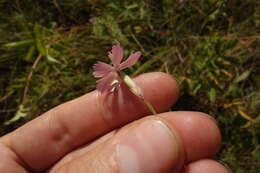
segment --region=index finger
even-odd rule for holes
[[[106,96],[100,95],[96,90],[90,93],[69,102],[62,104],[23,126],[10,134],[2,138],[3,143],[13,150],[22,160],[22,162],[27,164],[32,170],[39,171],[46,169],[67,153],[71,151],[75,148],[94,139],[95,138],[119,126],[149,114],[149,112],[145,105],[135,96],[123,87],[119,94]],[[166,110],[177,100],[178,94],[178,87],[176,81],[170,76],[163,73],[149,73],[138,76],[135,80],[143,91],[145,97],[155,108],[159,112]]]

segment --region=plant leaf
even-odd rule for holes
[[[28,109],[27,109],[21,104],[18,109],[18,110],[15,114],[15,116],[11,119],[5,122],[4,121],[4,125],[9,125],[19,120],[20,118],[28,116],[27,115],[27,113]]]
[[[238,83],[246,79],[247,79],[251,72],[251,70],[246,70],[248,71],[243,72],[241,75],[237,76],[234,80],[235,83]]]

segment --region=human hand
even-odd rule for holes
[[[49,173],[65,172],[72,173],[94,172],[101,173],[113,173],[117,172],[128,173],[164,173],[168,172],[201,173],[227,173],[228,171],[225,167],[210,158],[216,154],[219,148],[221,141],[221,136],[214,119],[204,113],[183,111],[161,113],[155,116],[144,116],[149,115],[149,111],[144,104],[128,91],[123,89],[124,91],[117,95],[105,97],[94,91],[76,99],[56,107],[14,131],[0,138],[0,172],[7,173],[16,173],[45,171]],[[177,84],[171,77],[163,73],[149,73],[138,76],[135,80],[137,84],[141,87],[147,100],[160,112],[167,110],[170,106],[176,102],[179,93]]]

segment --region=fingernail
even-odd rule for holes
[[[217,125],[218,125],[218,121],[213,117],[210,115],[206,115]]]
[[[125,136],[121,139],[117,146],[117,154],[120,170],[123,173],[139,173],[148,172],[150,173],[162,171],[163,172],[170,171],[173,167],[174,163],[177,163],[178,155],[179,151],[177,143],[176,138],[173,132],[165,123],[160,120],[150,120],[145,121],[140,124]]]

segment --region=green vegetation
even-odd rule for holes
[[[223,143],[221,151],[217,158],[238,173],[260,172],[260,48],[260,1],[254,0],[189,0],[185,3],[181,3],[177,0],[111,0],[107,1],[99,0],[65,0],[61,1],[53,0],[46,1],[24,0],[1,0],[0,6],[0,134],[2,135],[20,126],[40,114],[61,103],[72,99],[90,91],[95,88],[95,80],[91,74],[93,64],[98,60],[109,62],[106,53],[113,44],[120,43],[124,46],[127,54],[131,51],[142,51],[143,56],[140,63],[127,71],[128,74],[136,75],[144,72],[159,71],[165,72],[174,76],[178,79],[181,89],[181,97],[177,104],[171,108],[175,110],[194,110],[209,113],[217,119],[221,128],[223,136]]]

